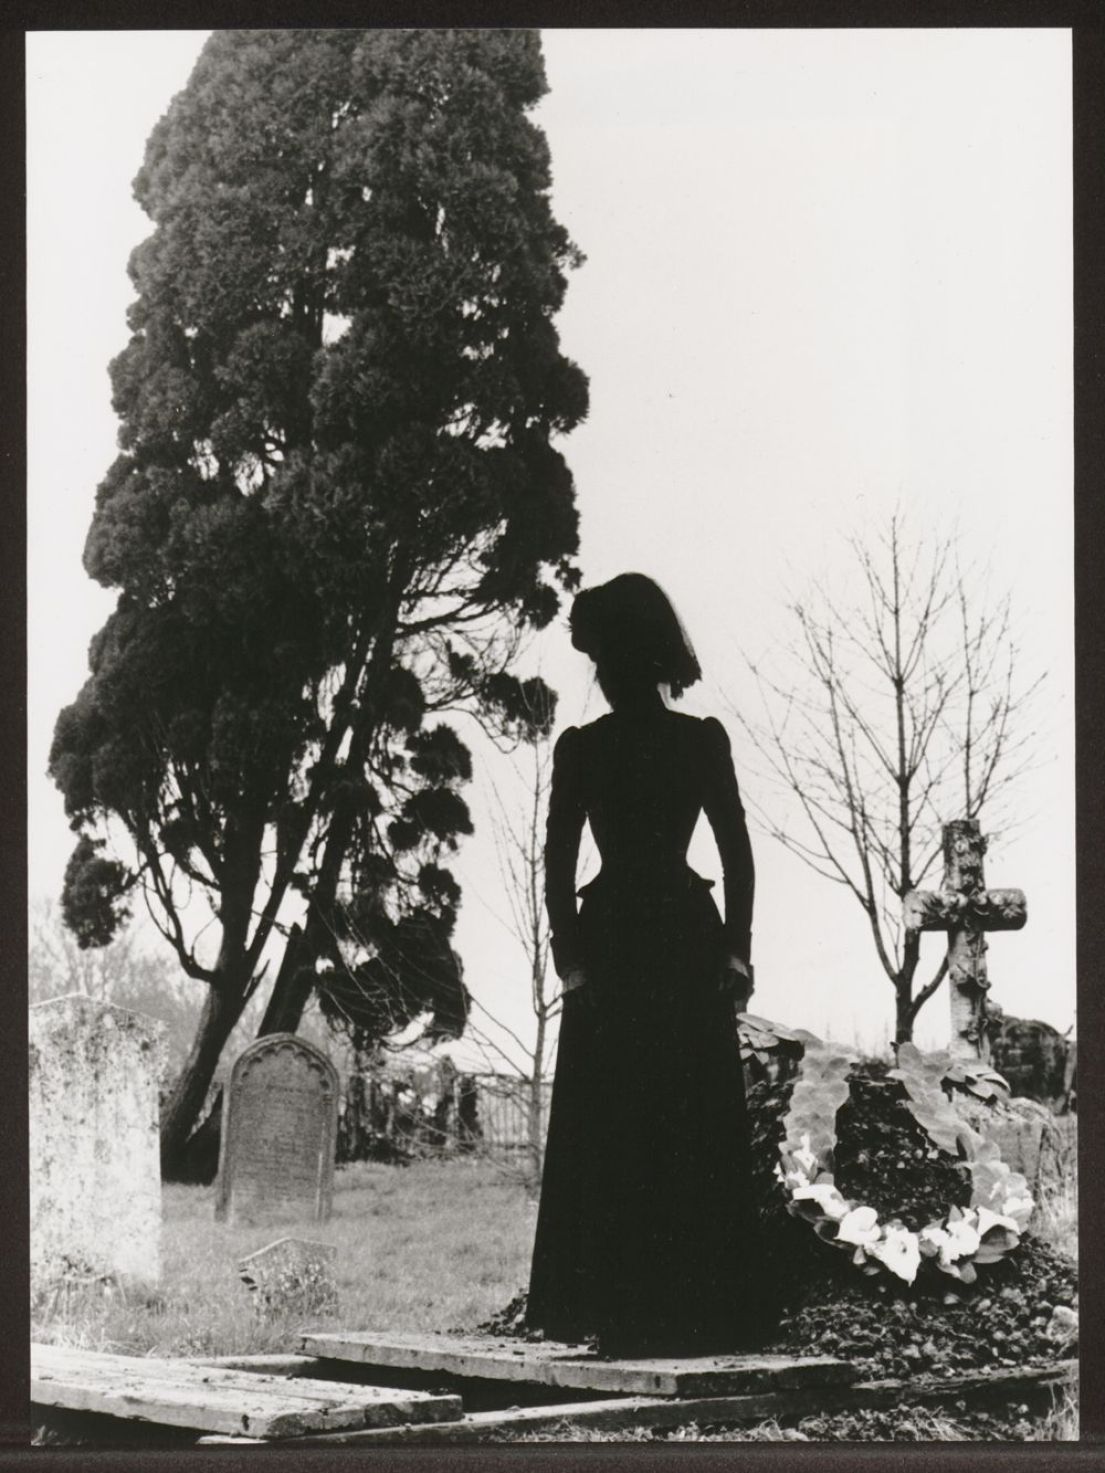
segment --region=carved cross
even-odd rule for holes
[[[904,895],[904,925],[911,930],[947,930],[951,1027],[950,1052],[956,1056],[988,1060],[989,1044],[985,1029],[986,995],[990,987],[986,966],[986,931],[1022,929],[1027,919],[1025,894],[1018,889],[986,890],[983,873],[983,860],[986,844],[976,820],[957,820],[943,826],[944,877],[941,890],[934,892],[913,890]]]

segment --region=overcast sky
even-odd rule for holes
[[[1048,672],[1036,722],[1038,763],[1019,788],[1022,824],[987,855],[988,883],[1027,891],[1026,930],[991,940],[992,995],[1010,1012],[1068,1027],[1075,1017],[1074,883],[1070,33],[1064,30],[912,31],[545,31],[549,94],[536,112],[552,147],[554,210],[586,255],[558,321],[564,348],[591,376],[590,419],[562,443],[577,480],[586,583],[638,568],[666,586],[696,643],[706,676],[681,706],[726,720],[749,799],[749,762],[730,709],[751,697],[742,657],[761,658],[786,631],[786,594],[843,569],[842,538],[878,527],[900,505],[919,528],[952,535],[993,591],[1012,590],[1026,673]],[[189,76],[203,32],[34,33],[28,40],[30,895],[56,897],[72,840],[45,767],[54,718],[83,683],[88,640],[110,611],[113,597],[86,579],[80,560],[97,484],[116,452],[106,364],[126,341],[127,255],[150,227],[129,193],[150,129]],[[892,1022],[892,998],[856,903],[754,830],[758,883],[755,923],[756,1012],[874,1048]],[[501,757],[483,747],[471,800],[479,830],[457,866],[466,889],[457,941],[476,1000],[519,1030],[526,1028],[525,962],[511,939],[487,818],[488,780],[510,787]],[[531,651],[561,695],[561,725],[594,718],[605,708],[559,620]],[[947,997],[942,990],[920,1016],[921,1045],[947,1041]],[[702,872],[719,876],[709,838],[700,833],[692,855]],[[942,936],[924,941],[924,974],[940,959]]]

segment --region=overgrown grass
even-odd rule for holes
[[[422,1162],[405,1168],[364,1164],[343,1169],[336,1174],[333,1215],[327,1224],[292,1220],[255,1228],[214,1221],[214,1188],[166,1186],[163,1197],[163,1279],[157,1289],[93,1290],[52,1307],[40,1304],[32,1320],[35,1339],[127,1354],[187,1355],[294,1351],[301,1320],[263,1319],[254,1312],[250,1293],[237,1274],[240,1259],[277,1238],[293,1234],[335,1245],[339,1314],[311,1321],[314,1328],[442,1330],[478,1323],[503,1305],[526,1280],[536,1211],[520,1184],[510,1182],[486,1162]]]
[[[1028,1178],[1037,1205],[1031,1225],[1032,1231],[1078,1263],[1077,1118],[1067,1115],[1056,1120],[1047,1142],[1039,1154],[1035,1170]]]

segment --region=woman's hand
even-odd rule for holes
[[[754,971],[751,963],[733,953],[726,957],[718,989],[732,1000],[738,1012],[745,1011],[754,988]]]
[[[569,969],[562,979],[562,994],[565,996],[582,988],[586,989],[586,977],[582,967],[576,966]]]

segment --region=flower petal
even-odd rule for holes
[[[842,1240],[859,1244],[865,1244],[877,1241],[879,1237],[876,1210],[868,1206],[864,1205],[851,1209],[842,1220],[838,1236]]]
[[[834,1184],[827,1182],[798,1186],[792,1195],[795,1200],[804,1200],[808,1199],[816,1201],[827,1215],[835,1219],[843,1219],[849,1211],[849,1205]]]
[[[887,1229],[885,1238],[868,1248],[868,1253],[879,1260],[894,1273],[908,1283],[913,1283],[921,1261],[921,1257],[917,1235],[903,1227]]]
[[[995,1227],[1005,1228],[1015,1233],[1019,1233],[1019,1229],[1015,1220],[1011,1217],[998,1214],[985,1207],[980,1207],[978,1211],[978,1224],[977,1229],[980,1239],[985,1236],[988,1231]]]

